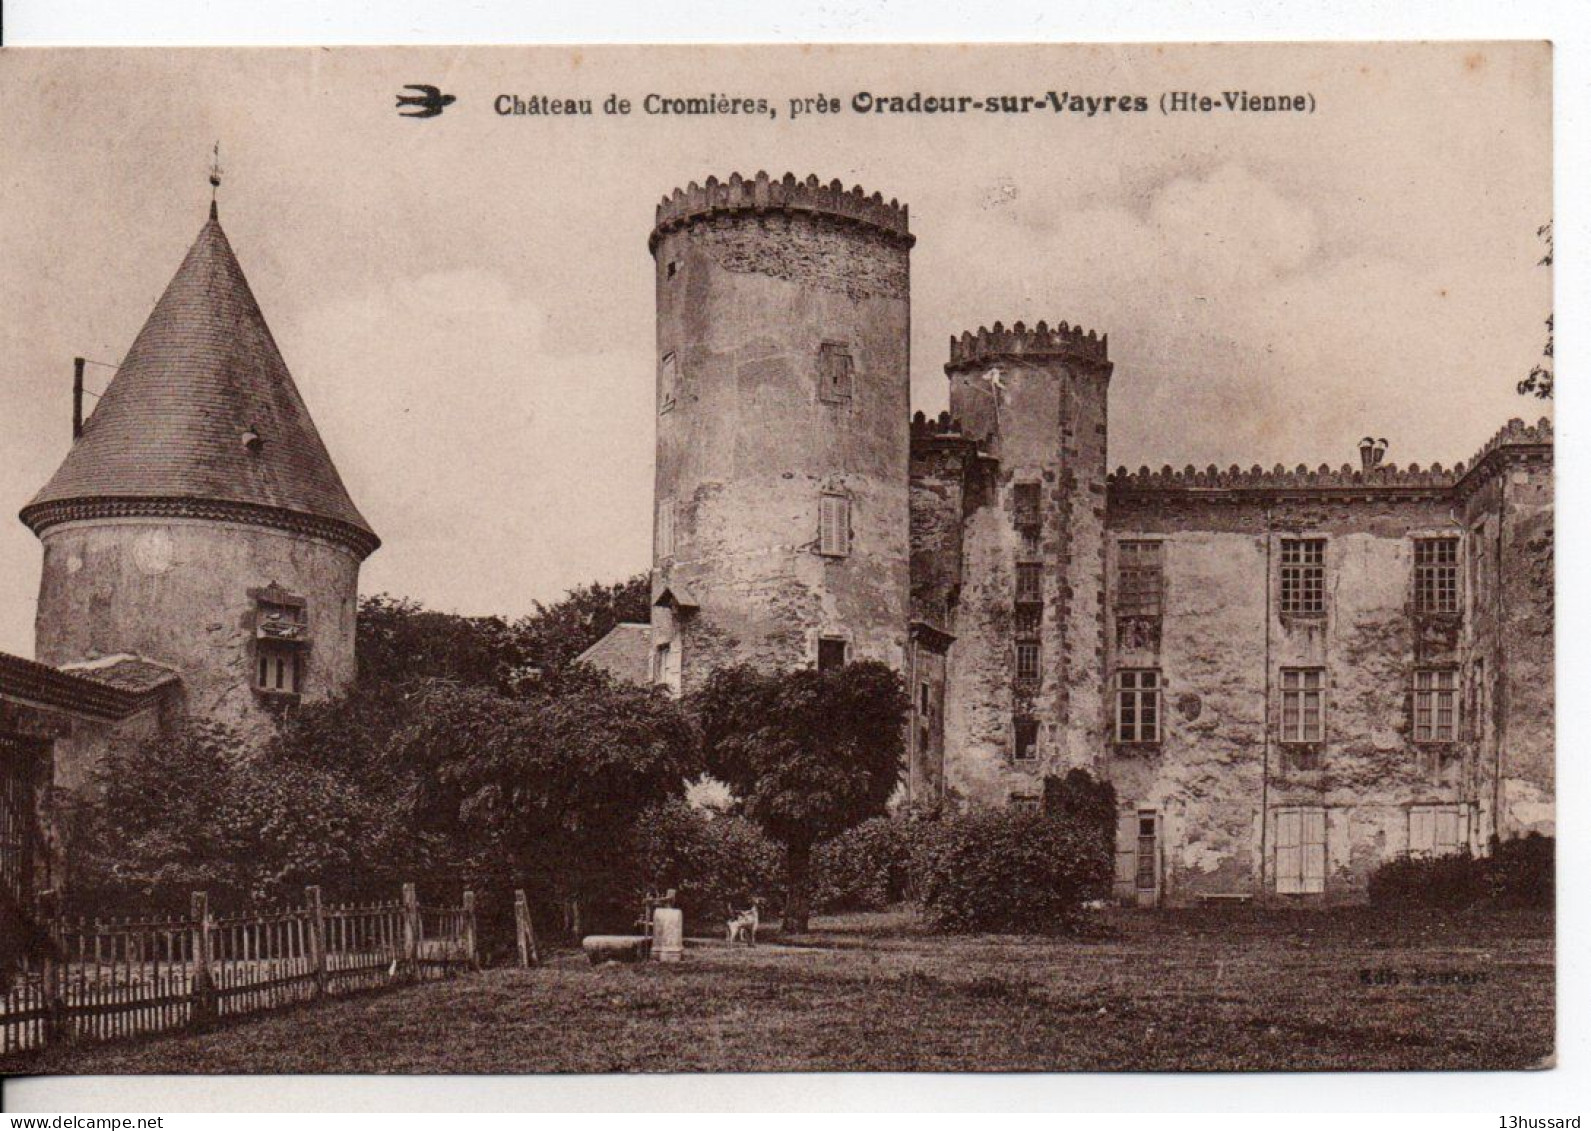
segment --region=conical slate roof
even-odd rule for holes
[[[56,523],[83,518],[153,514],[241,521],[334,537],[366,556],[380,542],[351,500],[283,360],[212,206],[210,216],[60,468],[20,516],[37,533]]]

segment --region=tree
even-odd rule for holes
[[[306,883],[321,883],[348,897],[379,890],[387,897],[412,866],[401,808],[379,780],[332,764],[317,765],[285,758],[276,746],[259,748],[225,725],[190,719],[171,733],[113,749],[99,768],[93,799],[79,812],[73,835],[73,893],[102,912],[120,906],[185,907],[190,891],[207,888],[222,906],[298,897]]]
[[[388,759],[424,784],[418,810],[433,824],[456,818],[456,830],[483,877],[506,886],[528,886],[557,899],[568,909],[568,927],[578,935],[591,910],[627,916],[637,911],[630,900],[637,866],[632,849],[636,823],[649,806],[684,794],[686,780],[701,772],[695,729],[678,704],[661,691],[616,683],[600,673],[567,673],[555,685],[531,687],[513,699],[482,689],[433,682],[419,691],[412,722],[392,738]]]
[[[647,622],[650,617],[650,576],[642,572],[625,581],[610,584],[596,583],[575,587],[564,598],[549,607],[537,602],[533,613],[517,622],[514,631],[523,653],[544,670],[558,670],[568,666],[583,652],[621,623]]]
[[[822,672],[810,668],[771,674],[747,665],[719,668],[691,698],[691,707],[701,729],[708,772],[730,786],[743,812],[785,848],[787,881],[784,927],[788,932],[805,932],[810,918],[812,849],[816,843],[834,837],[869,817],[883,814],[904,765],[904,725],[909,704],[898,675],[884,664],[866,661]]]
[[[361,600],[355,638],[360,686],[383,684],[393,685],[433,677],[507,692],[528,660],[521,634],[500,616],[468,617],[429,610],[414,600],[381,594]]]
[[[1517,383],[1517,391],[1522,395],[1533,395],[1541,399],[1553,398],[1554,384],[1554,316],[1550,313],[1545,322],[1547,334],[1541,362],[1534,366],[1526,378]],[[1546,249],[1544,256],[1537,262],[1539,266],[1552,266],[1554,258],[1552,221],[1537,229],[1537,235],[1544,241]]]

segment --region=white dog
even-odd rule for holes
[[[754,899],[749,910],[737,913],[731,908],[731,916],[727,925],[727,940],[731,945],[738,941],[743,941],[749,946],[755,946],[757,929],[760,923],[760,899]]]

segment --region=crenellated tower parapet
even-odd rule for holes
[[[999,321],[991,328],[980,327],[976,333],[967,331],[950,339],[950,358],[945,367],[947,374],[1009,360],[1060,361],[1104,369],[1107,376],[1111,367],[1108,357],[1108,337],[1063,321],[1052,328],[1043,320],[1030,329],[1022,322],[1017,322],[1008,330]]]
[[[775,180],[762,170],[749,179],[737,173],[724,182],[711,175],[700,185],[695,182],[664,197],[658,205],[649,247],[654,254],[664,234],[717,216],[742,217],[763,214],[804,215],[867,230],[902,248],[910,248],[916,239],[909,231],[909,207],[876,192],[869,195],[858,185],[847,191],[839,179],[823,184],[814,174],[801,181],[790,172]]]

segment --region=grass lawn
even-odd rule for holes
[[[969,1070],[1514,1069],[1543,1066],[1553,1054],[1554,962],[1551,915],[1538,913],[1392,915],[1358,908],[1315,912],[1259,912],[1249,909],[1111,913],[1098,937],[1087,939],[930,935],[904,913],[818,918],[808,937],[749,949],[692,948],[681,965],[591,968],[578,953],[558,953],[539,970],[504,969],[242,1021],[211,1032],[78,1050],[56,1049],[5,1068],[11,1072],[146,1073],[408,1073],[857,1070]],[[1416,984],[1417,974],[1459,975],[1467,984]],[[1394,972],[1398,984],[1363,984],[1363,970]]]

